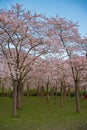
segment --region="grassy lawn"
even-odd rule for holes
[[[18,112],[18,116],[14,118],[11,114],[12,112],[12,99],[10,98],[4,97],[0,97],[0,130],[87,130],[87,100],[83,99],[81,99],[81,112],[77,114],[75,111],[75,99],[73,98],[70,99],[70,102],[66,101],[65,100],[64,106],[62,109],[59,105],[59,96],[57,99],[57,104],[54,104],[54,102],[52,98],[51,99],[50,98],[48,103],[46,103],[45,98],[43,99],[39,97],[28,97],[30,98],[24,97],[23,101],[23,105],[22,109],[17,111]]]

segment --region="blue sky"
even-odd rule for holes
[[[0,8],[2,8],[9,9],[11,5],[13,5],[17,3],[18,3],[22,4],[24,8],[31,10],[33,12],[41,13],[46,15],[47,16],[55,16],[57,13],[59,16],[60,17],[65,17],[67,19],[71,19],[75,22],[79,22],[80,28],[79,26],[79,30],[82,36],[86,34],[87,32],[87,0],[0,0]]]

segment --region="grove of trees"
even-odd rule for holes
[[[14,6],[12,6],[10,10],[3,10],[5,9],[0,10],[0,87],[3,91],[3,86],[8,89],[12,89],[13,93],[13,115],[16,116],[17,114],[17,109],[20,109],[22,106],[23,90],[27,88],[27,93],[29,97],[29,89],[33,87],[37,89],[37,95],[45,96],[44,95],[44,89],[46,92],[46,102],[48,102],[49,92],[49,88],[52,93],[51,94],[55,93],[55,104],[56,102],[57,90],[60,90],[61,94],[60,102],[60,106],[63,106],[64,99],[66,98],[66,90],[68,93],[68,99],[70,96],[70,91],[75,90],[76,108],[76,112],[80,112],[80,91],[81,89],[84,93],[86,91],[87,77],[87,36],[82,37],[79,32],[79,28],[78,23],[76,23],[71,20],[67,20],[64,18],[60,18],[57,16],[48,18],[48,17],[41,15],[43,14],[31,13],[28,9],[28,11],[23,10],[21,5],[17,4]]]

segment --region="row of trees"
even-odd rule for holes
[[[12,6],[11,10],[0,10],[0,78],[5,80],[8,76],[11,81],[11,84],[13,88],[14,97],[13,100],[13,113],[14,117],[17,113],[16,112],[16,108],[21,108],[22,103],[23,89],[25,84],[29,84],[30,80],[32,81],[32,78],[37,87],[38,86],[42,86],[44,82],[46,86],[57,86],[55,87],[61,86],[61,91],[63,94],[63,86],[73,86],[75,87],[76,97],[76,111],[80,113],[79,85],[83,85],[84,86],[86,82],[86,78],[87,50],[87,37],[82,38],[79,33],[78,30],[78,25],[72,21],[71,20],[67,20],[64,18],[59,18],[58,16],[50,18],[48,18],[40,14],[33,14],[29,11],[27,11],[23,10],[21,5],[17,4],[14,6]]]

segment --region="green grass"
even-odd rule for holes
[[[11,114],[12,110],[12,99],[7,97],[0,97],[0,130],[87,130],[87,100],[83,99],[81,99],[81,112],[77,114],[75,111],[75,99],[73,98],[70,99],[70,102],[66,101],[65,100],[64,106],[62,109],[59,105],[59,96],[57,99],[57,104],[54,104],[54,102],[52,98],[51,99],[50,98],[48,103],[45,102],[45,99],[40,98],[36,97],[28,97],[30,98],[24,97],[23,101],[23,105],[22,109],[17,111],[18,115],[18,116],[14,118]]]

